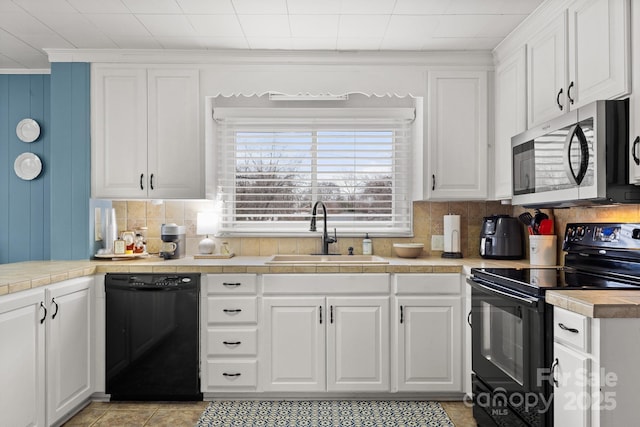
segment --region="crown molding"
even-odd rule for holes
[[[191,64],[214,65],[263,65],[267,64],[278,65],[286,64],[295,65],[362,65],[425,66],[458,66],[493,67],[492,51],[391,51],[387,52],[375,51],[309,51],[231,50],[185,50],[151,49],[44,49],[48,55],[50,62],[130,63],[135,64]]]
[[[31,74],[35,75],[48,74],[52,73],[50,69],[23,69],[15,68],[17,69],[11,68],[0,68],[0,74]]]
[[[501,42],[494,48],[493,53],[496,65],[506,58],[513,52],[524,45],[534,35],[544,29],[549,22],[550,22],[569,6],[573,0],[547,0],[539,6],[526,18]]]

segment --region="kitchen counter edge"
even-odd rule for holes
[[[640,293],[636,290],[551,290],[546,292],[545,297],[546,302],[552,305],[592,318],[640,318]]]
[[[287,264],[273,265],[265,264],[271,256],[240,256],[228,259],[196,259],[189,257],[173,260],[165,260],[156,256],[121,261],[99,260],[57,261],[27,261],[0,265],[0,296],[52,284],[70,279],[102,273],[199,273],[208,274],[231,273],[280,274],[296,273],[462,273],[468,274],[472,267],[529,267],[528,260],[511,261],[489,260],[479,258],[445,259],[438,257],[417,258],[413,259],[391,257],[387,258],[388,264],[341,264],[333,263],[311,264]]]

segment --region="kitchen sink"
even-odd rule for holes
[[[381,257],[373,255],[273,255],[265,264],[323,264],[327,263],[348,264],[388,264],[389,261]]]

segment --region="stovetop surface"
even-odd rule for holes
[[[640,223],[569,223],[566,227],[562,248],[566,253],[564,259],[565,267],[525,268],[475,268],[471,270],[474,278],[490,286],[494,285],[536,296],[543,296],[545,291],[555,289],[615,289],[640,290]]]
[[[617,289],[640,290],[640,281],[634,282],[633,278],[624,279],[598,275],[580,271],[567,267],[551,268],[482,268],[472,269],[472,274],[477,277],[510,289],[518,290],[531,295],[543,295],[547,290],[570,289]]]

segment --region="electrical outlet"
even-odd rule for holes
[[[432,235],[431,246],[431,250],[434,251],[444,251],[444,235]]]

